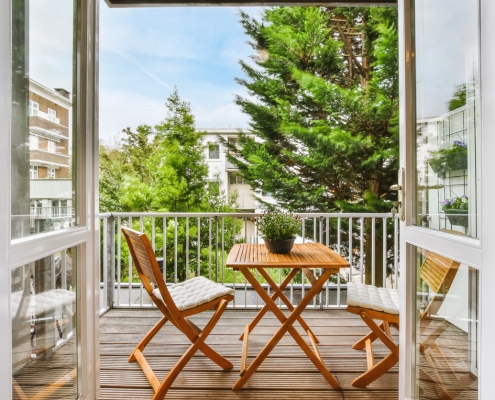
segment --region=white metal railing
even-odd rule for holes
[[[201,275],[235,289],[235,299],[230,306],[236,308],[261,308],[264,303],[240,274],[225,267],[229,249],[236,243],[262,243],[262,239],[258,237],[253,221],[255,217],[263,214],[246,213],[101,213],[100,302],[101,311],[115,307],[152,307],[152,301],[147,295],[132,264],[131,258],[121,231],[121,226],[129,226],[147,233],[162,269],[165,280],[169,284]],[[398,256],[398,221],[389,213],[298,213],[303,221],[301,233],[296,242],[320,242],[335,250],[350,262],[351,267],[340,271],[328,280],[323,290],[310,307],[329,308],[346,306],[346,285],[348,281],[369,283],[381,286],[398,288]],[[311,284],[299,273],[285,290],[292,304],[296,304]],[[269,272],[276,282],[280,283],[289,272],[282,269],[273,269]],[[317,269],[312,271],[317,275],[321,271]],[[262,281],[269,293],[271,289]]]
[[[30,207],[30,216],[33,218],[47,219],[50,218],[63,218],[72,217],[72,207],[64,206],[54,206],[50,207]]]

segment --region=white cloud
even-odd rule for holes
[[[120,91],[100,90],[100,113],[99,128],[100,138],[109,144],[115,137],[121,137],[122,130],[129,126],[133,129],[142,124],[153,125],[158,124],[165,116],[165,102],[136,93]]]

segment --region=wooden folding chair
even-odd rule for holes
[[[399,349],[393,340],[390,328],[391,326],[399,330],[399,291],[394,289],[380,288],[371,285],[348,283],[347,303],[348,303],[347,311],[359,315],[372,331],[353,345],[353,349],[361,350],[366,348],[368,370],[353,381],[352,385],[356,387],[365,387],[377,379],[392,368],[399,361]],[[440,256],[432,252],[428,252],[420,270],[420,276],[434,294],[430,300],[425,310],[420,316],[422,320],[438,311],[454,279],[460,264],[445,257]],[[389,348],[390,352],[386,357],[375,365],[372,344],[378,338]],[[438,337],[441,333],[437,327],[420,345],[421,352],[425,352],[428,346],[433,346],[433,337]],[[425,331],[430,324],[422,324],[421,333]],[[428,363],[433,364],[431,356],[425,353]],[[438,373],[436,379],[440,384],[444,388]],[[379,326],[374,320],[382,321]]]
[[[137,361],[148,379],[155,392],[153,399],[163,399],[176,378],[195,353],[199,350],[219,366],[225,370],[233,369],[233,364],[209,347],[205,342],[230,301],[234,299],[233,290],[202,277],[196,277],[180,283],[167,287],[148,238],[145,234],[126,228],[122,228],[125,237],[133,260],[142,282],[147,292],[164,316],[144,337],[131,354],[128,361]],[[159,330],[164,326],[168,320],[191,341],[191,345],[185,353],[160,383],[143,354],[143,350]],[[211,309],[216,309],[211,319],[202,331],[188,317]]]
[[[446,400],[454,399],[449,393],[435,365],[434,357],[440,357],[442,366],[448,369],[452,376],[457,377],[448,360],[445,356],[441,348],[435,342],[444,332],[450,324],[445,323],[437,324],[427,336],[425,337],[425,332],[431,327],[433,322],[439,318],[435,318],[450,288],[459,269],[460,263],[434,253],[429,252],[420,270],[420,277],[428,286],[433,295],[430,299],[427,306],[420,316],[421,321],[420,326],[420,341],[419,348],[421,352],[431,369],[428,371],[422,368],[422,370],[432,381],[437,383],[440,391],[439,398]],[[449,384],[450,387],[455,388],[455,382],[452,380]]]

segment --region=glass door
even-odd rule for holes
[[[480,29],[478,0],[413,0],[404,15],[411,29],[405,35],[408,48],[404,51],[411,56],[406,62],[406,84],[410,91],[401,139],[401,155],[406,172],[404,213],[406,218],[401,227],[401,263],[405,286],[403,291],[404,313],[400,324],[406,328],[401,334],[402,351],[401,372],[411,378],[401,377],[403,386],[401,398],[428,399],[478,399],[479,353],[479,289],[481,261],[480,222],[480,125]]]
[[[4,398],[38,399],[51,398],[72,399],[97,397],[97,310],[99,286],[97,240],[99,236],[97,218],[97,185],[98,133],[94,130],[96,81],[94,76],[95,60],[95,21],[97,5],[93,0],[11,0],[2,2],[0,16],[5,32],[0,37],[0,50],[3,56],[0,68],[1,81],[9,83],[2,96],[9,100],[2,103],[0,126],[2,132],[1,161],[5,160],[0,181],[6,199],[0,208],[0,219],[4,222],[0,234],[0,280],[3,285],[0,291],[0,306],[9,305],[0,311],[3,347],[8,349],[0,376]]]

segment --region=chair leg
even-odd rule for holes
[[[218,353],[205,343],[204,343],[199,347],[199,351],[200,351],[211,360],[221,367],[221,368],[225,370],[233,369],[233,364]],[[190,325],[196,335],[197,336],[190,340],[194,341],[203,331],[187,318],[185,318],[186,322]]]
[[[136,358],[135,354],[137,351],[142,352],[147,345],[150,341],[163,326],[164,326],[168,319],[164,316],[147,334],[136,347],[131,354],[128,360],[128,362],[132,362],[132,361],[136,360]]]
[[[379,337],[372,331],[355,343],[352,347],[352,349],[358,350],[362,350],[366,347],[366,343],[369,339],[372,343],[373,342]],[[379,326],[382,330],[383,328],[383,323],[382,322]]]
[[[153,397],[153,400],[162,400],[181,371],[197,351],[204,343],[204,342],[213,329],[228,305],[228,300],[221,300],[215,312],[210,320],[201,333],[196,338],[186,352],[169,372],[156,391]],[[190,333],[195,331],[188,324],[184,324],[183,331],[189,338]],[[187,335],[185,331],[189,331]]]
[[[352,386],[359,387],[365,387],[380,377],[392,368],[399,361],[399,349],[398,347],[389,336],[390,333],[388,324],[383,323],[379,326],[375,322],[364,310],[359,314],[363,320],[369,327],[374,335],[368,334],[368,343],[365,342],[365,346],[369,355],[367,356],[368,364],[368,370],[352,382]],[[379,339],[390,349],[391,353],[379,362],[374,364],[371,345],[372,337]]]

